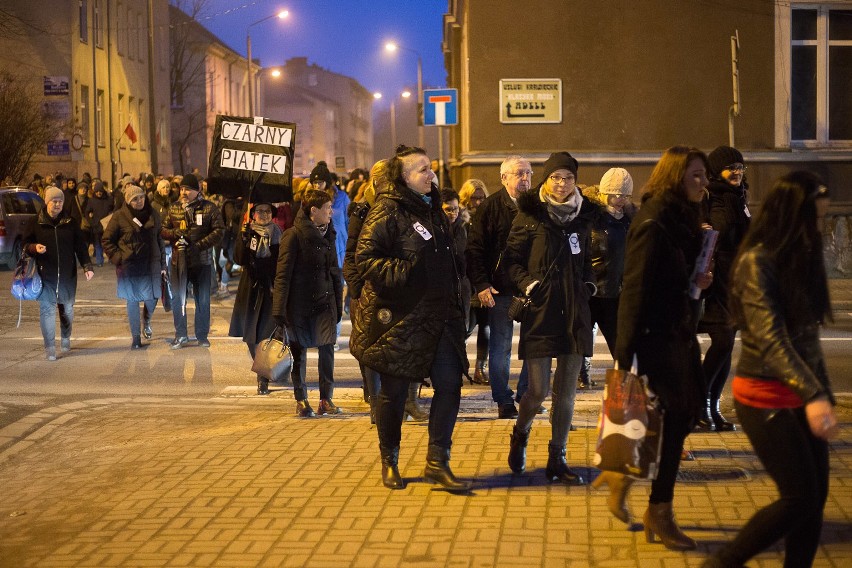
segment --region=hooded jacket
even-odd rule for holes
[[[520,359],[548,357],[576,353],[586,355],[592,355],[591,317],[587,302],[594,288],[586,283],[592,280],[590,245],[590,222],[598,207],[584,198],[577,217],[561,227],[548,216],[546,204],[540,201],[538,190],[534,189],[520,195],[518,202],[519,213],[514,219],[503,255],[509,277],[516,288],[523,291],[534,281],[540,282],[530,295],[532,303],[525,319],[521,323],[521,335],[518,354]]]
[[[465,323],[459,284],[461,266],[446,216],[442,211],[439,191],[432,189],[430,204],[409,187],[391,186],[378,194],[375,204],[364,221],[356,250],[355,263],[365,282],[361,294],[359,315],[354,319],[350,346],[352,353],[362,364],[379,372],[383,378],[396,377],[417,381],[429,376],[440,338],[445,331],[450,334],[464,369],[468,368],[464,349]]]

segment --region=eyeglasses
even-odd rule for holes
[[[554,184],[560,184],[564,183],[569,184],[573,184],[575,181],[575,176],[571,175],[564,177],[556,175],[550,175],[549,180]]]
[[[533,173],[533,171],[529,170],[519,170],[521,171],[508,172],[509,175],[513,175],[513,176],[521,178],[528,177],[532,177]]]
[[[744,172],[749,168],[743,164],[739,163],[735,163],[727,166],[723,169],[728,170],[734,172]]]

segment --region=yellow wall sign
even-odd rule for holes
[[[562,79],[500,79],[500,123],[562,123]]]

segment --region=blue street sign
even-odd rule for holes
[[[424,108],[424,125],[433,125],[437,126],[446,125],[454,125],[458,124],[458,100],[457,89],[425,89],[423,92]]]

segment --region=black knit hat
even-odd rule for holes
[[[737,163],[743,164],[743,157],[740,151],[735,148],[728,146],[719,146],[709,154],[708,159],[711,170],[711,175],[717,178],[721,177],[721,173],[725,167]]]
[[[568,169],[576,178],[578,169],[578,163],[576,159],[571,156],[569,152],[554,152],[550,156],[544,164],[543,170],[542,183],[555,171],[561,169]]]
[[[325,161],[319,161],[312,171],[309,178],[311,183],[319,180],[321,181],[325,181],[328,186],[331,186],[333,182],[331,174],[329,170]]]
[[[191,173],[184,175],[180,183],[180,187],[187,187],[196,191],[200,191],[200,187],[198,179],[194,174]]]

